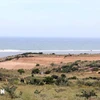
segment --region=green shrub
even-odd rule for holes
[[[48,70],[44,73],[46,74],[50,74],[51,72],[52,71]]]
[[[71,72],[71,67],[67,65],[66,66],[62,66],[61,71],[67,73]]]
[[[70,72],[77,71],[78,69],[78,65],[75,64],[77,63],[72,63],[65,65],[60,68],[62,69],[61,72],[69,73]]]
[[[31,78],[29,83],[33,85],[44,85],[44,82],[42,80],[34,78]]]
[[[39,94],[43,91],[42,90],[38,91],[40,90],[35,90],[34,92],[35,94]]]
[[[32,74],[36,74],[40,73],[40,71],[37,67],[37,69],[33,69],[32,72]]]
[[[16,78],[12,78],[8,79],[8,82],[12,84],[18,84],[19,83],[19,79],[15,77]]]
[[[81,93],[81,95],[77,94],[76,96],[83,97],[87,99],[87,100],[91,98],[92,97],[97,97],[97,95],[95,91],[93,90],[87,91],[89,90],[83,90]]]
[[[81,86],[85,84],[85,81],[83,80],[77,80],[77,82],[76,82],[78,86]]]
[[[24,83],[25,81],[23,77],[22,79],[21,77],[20,82]]]
[[[55,66],[55,64],[53,63],[49,64],[52,66]]]
[[[20,74],[21,75],[26,72],[23,70],[25,69],[18,69],[18,71]]]
[[[61,78],[66,78],[66,75],[65,74],[61,74]]]
[[[77,85],[82,86],[82,85],[87,86],[93,86],[94,82],[86,81],[82,80],[78,80],[77,83]]]
[[[93,68],[92,71],[98,71],[100,69],[96,68]]]
[[[50,84],[54,83],[54,82],[53,78],[48,76],[47,78],[46,76],[44,80],[43,80],[46,84]]]
[[[39,52],[38,54],[43,54],[43,52]]]
[[[93,82],[93,86],[96,87],[100,87],[100,80],[98,81]]]
[[[18,97],[16,95],[15,92],[17,88],[16,86],[11,85],[7,85],[2,87],[4,88],[7,93],[8,91],[8,93],[12,100],[13,99]]]
[[[89,77],[89,79],[98,80],[100,78],[96,77]]]
[[[30,80],[30,84],[35,85],[39,85],[41,81],[39,79],[33,78]]]
[[[88,81],[87,83],[86,81],[84,85],[89,86],[93,86],[93,83]]]
[[[44,82],[42,81],[40,81],[39,85],[44,85]]]
[[[53,68],[53,71],[57,72],[61,72],[62,68]]]
[[[36,66],[40,66],[40,64],[36,64]]]
[[[67,78],[70,79],[76,79],[74,80],[79,79],[75,76]]]
[[[68,86],[69,84],[68,79],[66,78],[59,77],[55,82],[56,85]]]
[[[78,68],[77,67],[73,67],[72,66],[71,71],[78,71]]]
[[[54,79],[58,79],[58,77],[59,76],[55,75],[50,76]]]

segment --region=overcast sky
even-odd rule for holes
[[[0,36],[9,36],[32,37],[100,37],[100,0],[0,0]]]

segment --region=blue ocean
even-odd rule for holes
[[[68,53],[72,54],[87,53],[100,53],[100,39],[98,38],[22,38],[21,37],[19,38],[12,37],[12,38],[5,37],[7,38],[0,38],[0,55],[1,57],[5,56],[14,55],[12,54],[17,54],[25,52],[38,52],[49,53],[66,54],[70,54]]]

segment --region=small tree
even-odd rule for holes
[[[26,72],[23,70],[25,69],[18,69],[18,71],[20,74],[21,75]]]

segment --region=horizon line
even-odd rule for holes
[[[51,37],[44,37],[38,36],[40,37],[36,36],[0,36],[0,38],[84,38],[82,39],[87,38],[92,38],[90,39],[96,38],[94,39],[99,38],[100,40],[100,37],[55,37],[49,36]]]

